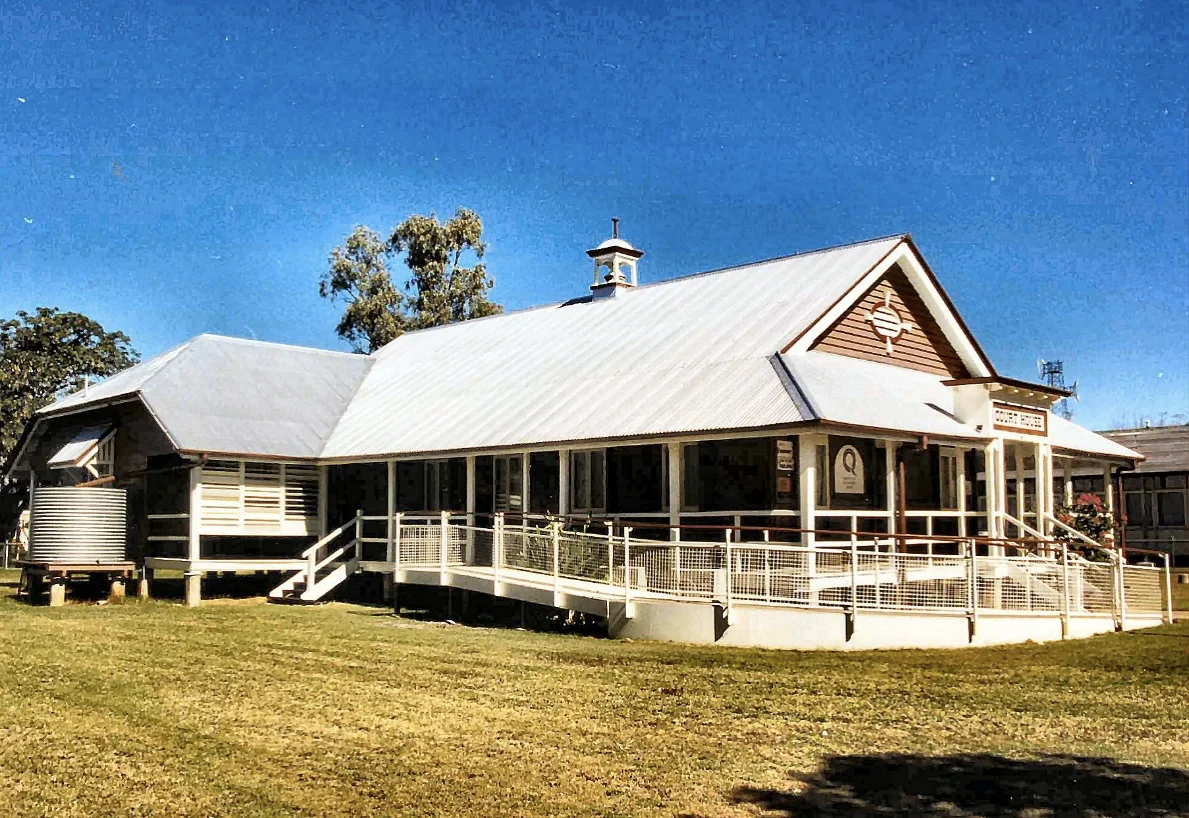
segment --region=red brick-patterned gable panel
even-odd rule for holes
[[[969,377],[969,372],[903,271],[896,265],[812,345],[815,349],[956,378]]]

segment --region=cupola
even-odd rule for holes
[[[645,254],[619,236],[619,218],[612,218],[612,237],[586,252],[594,261],[594,279],[591,288],[595,298],[615,296],[619,291],[637,287],[637,262]]]

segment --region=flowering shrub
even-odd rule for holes
[[[1083,493],[1071,504],[1057,508],[1056,517],[1059,521],[1098,543],[1104,543],[1107,537],[1113,530],[1114,522],[1112,514],[1097,494]],[[1071,549],[1091,558],[1101,556],[1101,552],[1090,548],[1082,541],[1064,529],[1056,528],[1055,537],[1060,541],[1067,543]]]

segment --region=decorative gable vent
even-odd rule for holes
[[[892,290],[889,286],[884,292],[884,302],[866,312],[866,321],[870,323],[876,337],[882,339],[886,344],[886,351],[889,356],[893,354],[893,345],[906,333],[912,330],[913,326],[911,322],[905,319],[892,303]]]

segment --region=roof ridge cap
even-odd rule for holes
[[[623,295],[629,296],[634,292],[695,279],[797,258],[832,252],[892,240],[904,240],[910,234],[903,232],[868,239],[797,252],[741,264],[690,273],[650,282],[628,289]],[[409,330],[405,332],[368,356],[378,356],[405,337],[435,330],[440,330],[480,321],[487,321],[546,309],[562,307],[580,303],[595,303],[590,295],[584,295],[564,300],[529,306],[492,315]]]
[[[904,240],[908,233],[897,233],[856,242],[846,243],[811,250],[801,251],[745,263],[682,275],[638,285],[635,289],[639,290],[714,275],[720,274],[813,255],[838,251],[891,240]]]
[[[225,342],[252,345],[274,347],[335,356],[354,358],[369,359],[370,355],[340,350],[332,350],[319,347],[288,343],[246,338],[210,332],[203,332],[187,341],[187,345],[204,338],[219,342]]]

